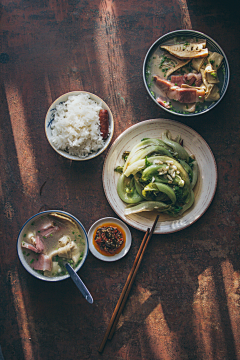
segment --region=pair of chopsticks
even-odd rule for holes
[[[151,229],[148,228],[143,239],[137,254],[133,265],[123,289],[114,311],[103,339],[101,344],[98,350],[99,353],[102,353],[106,344],[107,340],[111,340],[113,336],[115,329],[127,299],[133,283],[142,260],[144,253],[151,238],[159,218],[158,214]]]

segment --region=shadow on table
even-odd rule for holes
[[[205,251],[199,254],[182,256],[180,260],[177,256],[175,261],[163,259],[160,265],[148,269],[148,276],[152,277],[152,285],[145,283],[143,274],[144,262],[136,279],[136,284],[131,291],[130,296],[112,343],[106,345],[114,347],[115,351],[120,350],[125,343],[136,343],[141,356],[148,354],[150,360],[167,358],[171,355],[173,359],[186,359],[190,360],[211,358],[216,359],[237,359],[236,355],[234,338],[229,311],[223,272],[221,261],[227,259],[211,258]],[[139,300],[141,293],[135,294],[140,290],[138,283],[142,285],[143,291],[148,291],[151,295],[142,304]],[[238,271],[240,267],[236,257],[228,258],[228,264],[233,264],[234,271]],[[151,263],[146,255],[145,262]],[[154,318],[150,315],[154,311]],[[131,346],[129,351],[133,350]],[[137,295],[138,299],[134,300]]]

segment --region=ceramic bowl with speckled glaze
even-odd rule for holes
[[[194,155],[198,164],[199,172],[198,179],[194,189],[195,201],[192,207],[185,212],[182,216],[174,217],[161,213],[159,220],[155,229],[155,234],[162,234],[176,232],[189,226],[199,219],[205,212],[211,203],[215,194],[217,183],[217,168],[214,156],[210,148],[206,142],[196,131],[185,125],[176,121],[164,119],[154,119],[144,121],[131,127],[126,130],[115,140],[110,149],[105,160],[102,177],[105,194],[110,205],[120,218],[128,224],[141,231],[145,231],[153,225],[157,213],[153,211],[137,213],[126,216],[124,213],[127,204],[120,199],[117,192],[117,183],[120,175],[113,170],[118,166],[124,166],[122,155],[125,151],[129,151],[144,138],[160,138],[164,131],[169,130],[174,138],[179,135],[183,140],[183,146],[190,155]]]

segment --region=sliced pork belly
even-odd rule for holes
[[[165,92],[166,96],[170,99],[177,101],[181,103],[192,103],[201,101],[204,99],[205,93],[204,89],[199,89],[192,87],[182,88],[178,86],[176,86],[171,82],[167,80],[161,79],[160,77],[156,76],[155,75],[154,80],[161,90]]]
[[[179,102],[182,103],[191,104],[189,103],[199,102],[204,100],[205,92],[205,90],[204,89],[188,88],[179,88],[181,89],[177,89],[178,99]]]
[[[187,85],[192,86],[194,83],[194,86],[199,87],[202,83],[202,77],[200,73],[187,73],[189,74],[179,75],[172,75],[171,78],[171,83],[180,87],[184,84],[189,84]]]
[[[196,90],[194,89],[190,89],[180,88],[182,89],[178,89],[178,100],[180,103],[184,103],[188,104],[189,103],[193,103],[197,101],[196,96]]]
[[[38,236],[34,237],[31,237],[31,240],[32,244],[26,243],[28,242],[23,241],[21,245],[23,248],[27,248],[27,249],[32,251],[36,253],[42,253],[44,250],[44,245],[40,239],[40,237]]]
[[[49,219],[49,221],[42,225],[41,226],[38,230],[42,236],[47,237],[51,235],[53,233],[59,230],[59,226],[56,226],[54,222]]]
[[[179,91],[181,88],[177,86],[172,86],[170,90],[166,93],[167,97],[172,100],[179,101]]]
[[[36,241],[36,245],[35,246],[39,253],[42,253],[44,250],[44,245],[39,236],[37,236],[35,237]]]
[[[52,258],[46,255],[42,254],[40,254],[38,258],[38,260],[35,260],[32,265],[32,266],[34,270],[38,270],[47,271],[45,270],[51,271],[52,267]]]
[[[171,89],[172,86],[174,86],[174,84],[167,80],[163,79],[158,76],[154,76],[153,79],[156,83],[156,84],[160,89],[166,93],[167,91]]]
[[[172,83],[177,86],[181,87],[181,85],[185,83],[184,75],[172,75],[171,78],[171,83]]]
[[[21,245],[22,247],[32,251],[36,253],[40,253],[39,252],[36,248],[36,247],[31,244],[24,242],[22,242]]]
[[[49,220],[49,222],[46,222],[44,225],[43,223],[39,229],[39,231],[43,231],[48,229],[54,226],[53,221]]]
[[[166,108],[170,108],[170,106],[169,102],[159,97],[155,100],[158,102],[158,103]]]
[[[41,235],[44,237],[48,237],[55,232],[59,230],[59,227],[57,226],[52,225],[52,226],[45,230],[43,230],[41,231]]]
[[[184,75],[184,82],[191,86],[192,85],[196,86],[196,87],[200,86],[202,82],[202,78],[201,73],[189,73]]]

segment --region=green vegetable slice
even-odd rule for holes
[[[156,182],[152,183],[151,183],[146,186],[145,187],[143,191],[143,195],[147,196],[146,195],[147,192],[154,192],[155,194],[156,197],[160,191],[161,194],[162,193],[166,194],[169,199],[171,200],[172,204],[175,204],[176,200],[176,196],[174,190],[169,186],[165,184],[159,183],[154,183]]]
[[[170,153],[168,152],[172,149],[167,145],[162,141],[162,140],[154,138],[146,138],[148,139],[144,139],[139,143],[133,147],[128,157],[123,169],[124,173],[130,163],[133,163],[133,161],[137,161],[139,159],[138,156],[140,152],[148,147],[153,146],[159,146],[169,151],[165,154],[169,155]],[[140,158],[144,158],[147,154],[144,156]]]
[[[172,148],[174,152],[178,153],[178,157],[183,160],[186,160],[187,164],[189,161],[189,155],[185,149],[177,142],[176,142],[171,139],[171,135],[169,131],[167,129],[162,135],[162,139],[164,143]]]
[[[192,190],[191,189],[190,194],[189,201],[184,205],[183,205],[182,209],[179,214],[180,215],[181,215],[193,205],[195,197],[194,198],[194,194]]]
[[[193,172],[191,168],[186,161],[179,159],[178,160],[188,174],[189,176],[190,181],[192,181],[193,176]]]
[[[192,164],[193,168],[192,169],[193,175],[192,177],[191,188],[192,190],[195,186],[198,178],[198,166],[197,161],[193,161]]]
[[[137,213],[145,211],[151,211],[155,210],[161,212],[167,212],[167,210],[169,210],[171,206],[166,204],[162,202],[152,201],[145,201],[131,207],[127,207],[124,212],[124,215],[130,215],[134,213]]]
[[[168,150],[165,148],[161,146],[157,145],[150,145],[141,150],[136,152],[129,161],[127,165],[128,166],[124,166],[123,171],[124,173],[126,168],[132,164],[137,161],[141,159],[144,159],[145,157],[150,155],[154,153],[156,156],[156,154],[163,155],[167,156],[172,157],[170,150]]]
[[[167,168],[167,164],[162,164],[156,165],[158,164],[154,164],[147,167],[143,170],[141,179],[144,181],[146,181],[150,179],[152,179],[152,177],[158,175],[159,173],[159,171],[167,171],[166,168]]]
[[[117,187],[117,192],[120,198],[125,202],[131,204],[135,204],[143,200],[143,198],[137,191],[135,183],[134,177],[131,177],[127,178],[123,173],[118,180]]]
[[[133,175],[142,170],[145,169],[145,159],[140,159],[129,166],[124,173],[127,177],[132,174]],[[153,155],[155,156],[148,157],[148,162],[152,163],[160,161],[160,162],[164,162],[164,160],[173,160],[171,157],[158,155]]]

